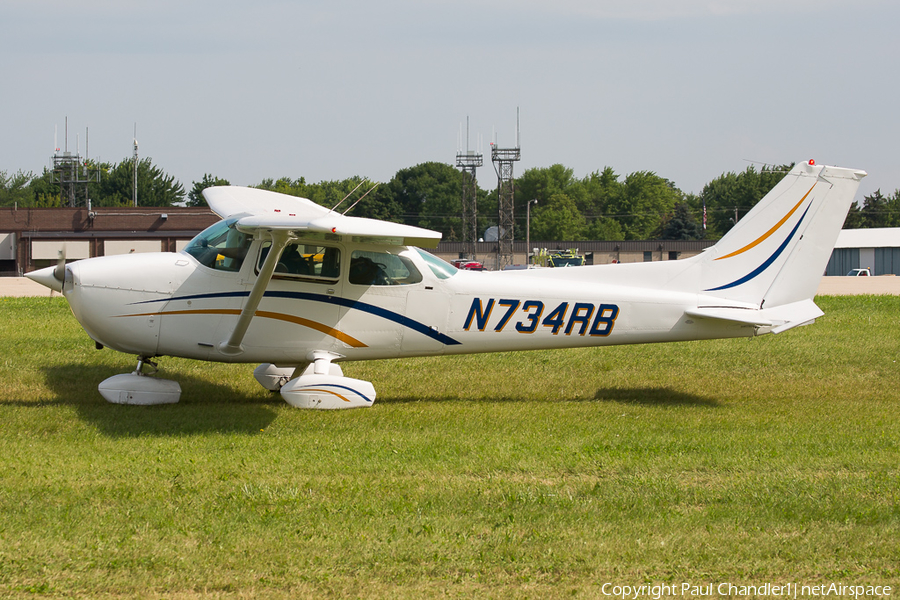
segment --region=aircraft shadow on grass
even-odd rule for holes
[[[475,403],[529,403],[537,405],[549,402],[614,402],[618,403],[660,407],[677,406],[707,408],[721,407],[720,403],[714,399],[677,391],[669,388],[648,388],[602,388],[597,390],[593,398],[557,398],[537,399],[526,397],[505,396],[493,398],[475,398],[471,399],[449,398],[430,398],[424,399],[413,396],[398,396],[394,397],[387,395],[380,397],[378,402],[382,404],[401,404],[423,402],[457,401]]]
[[[712,408],[722,406],[717,400],[693,394],[686,393],[667,388],[601,388],[596,391],[593,401],[616,402],[624,404],[665,407],[670,406],[691,406]]]
[[[137,406],[110,404],[102,398],[94,385],[84,385],[80,383],[100,381],[121,371],[115,367],[70,364],[45,367],[44,372],[47,385],[58,397],[57,403],[74,407],[82,420],[93,424],[103,433],[111,437],[164,436],[186,436],[211,433],[242,434],[255,434],[268,427],[278,415],[274,407],[284,403],[278,395],[268,395],[262,390],[260,396],[247,396],[229,387],[185,374],[178,375],[184,393],[179,404],[164,406]]]

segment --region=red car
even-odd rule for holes
[[[459,269],[477,271],[484,271],[485,269],[482,263],[475,261],[471,261],[464,259],[457,259],[452,261],[451,260],[451,264]]]

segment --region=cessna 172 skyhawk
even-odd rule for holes
[[[461,271],[419,248],[435,248],[441,234],[416,227],[342,215],[304,199],[252,188],[216,187],[203,191],[208,204],[223,220],[198,234],[182,252],[99,257],[40,269],[27,276],[63,294],[79,322],[96,344],[139,356],[136,371],[107,378],[98,388],[113,403],[150,404],[178,402],[180,385],[142,372],[153,358],[168,355],[208,361],[262,363],[254,373],[262,385],[281,394],[291,406],[329,409],[371,406],[376,396],[372,383],[343,376],[339,362],[430,355],[561,348],[738,337],[782,332],[823,315],[812,299],[864,171],[818,165],[811,161],[799,164],[715,245],[697,256],[682,260],[489,273]]]

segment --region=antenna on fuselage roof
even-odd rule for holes
[[[344,201],[365,183],[366,180],[363,180],[350,192],[339,202],[333,207],[332,207],[331,211],[334,212],[336,208],[340,206]]]
[[[375,185],[352,204],[342,215],[346,215],[353,208],[364,198],[376,188],[378,187],[379,183],[376,183]]]

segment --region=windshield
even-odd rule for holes
[[[446,279],[454,275],[458,272],[457,268],[437,257],[419,248],[415,248],[415,249],[425,261],[435,276],[441,279]]]
[[[252,237],[237,230],[234,226],[235,220],[218,222],[200,233],[184,248],[184,252],[192,256],[206,267],[224,271],[239,271],[251,243]]]

